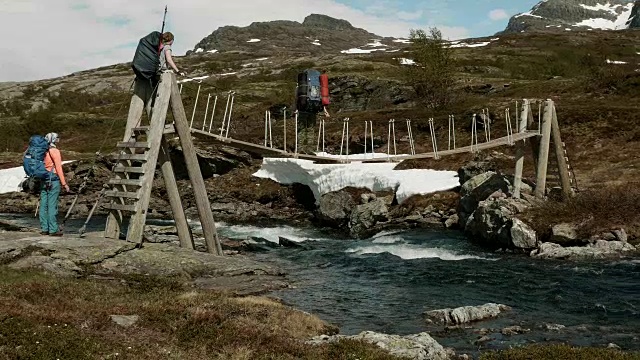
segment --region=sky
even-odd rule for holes
[[[435,25],[450,40],[470,37],[489,36],[504,29],[511,15],[531,9],[539,0],[278,0],[93,0],[0,0],[0,22],[5,37],[0,47],[3,55],[0,59],[0,82],[13,81],[29,81],[62,76],[82,70],[131,61],[139,39],[154,30],[160,30],[165,5],[169,6],[165,30],[175,33],[174,54],[180,55],[193,48],[196,43],[219,27],[227,25],[246,26],[255,21],[286,20],[302,21],[309,13],[320,13],[347,20],[355,26],[383,36],[407,37],[411,29],[426,29]]]

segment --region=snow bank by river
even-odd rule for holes
[[[265,158],[260,170],[253,174],[257,177],[271,179],[282,184],[289,184],[298,183],[309,186],[313,192],[317,203],[323,194],[339,190],[346,187],[361,187],[376,191],[387,189],[394,189],[399,203],[416,194],[426,194],[453,189],[459,185],[459,180],[455,171],[441,171],[425,169],[394,170],[397,164],[393,163],[362,163],[356,162],[348,164],[316,164],[309,160],[273,158]]]

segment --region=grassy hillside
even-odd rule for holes
[[[526,34],[505,35],[483,47],[454,48],[457,70],[457,101],[448,108],[434,112],[421,108],[406,83],[404,65],[400,65],[398,58],[411,56],[405,51],[364,54],[327,54],[317,57],[297,57],[265,51],[253,53],[233,52],[213,54],[201,53],[178,58],[176,62],[192,76],[215,75],[203,81],[194,123],[203,124],[206,94],[219,95],[214,127],[219,126],[228,90],[237,91],[230,136],[262,143],[264,134],[263,119],[265,109],[293,106],[296,72],[307,67],[327,68],[333,85],[331,110],[334,116],[327,123],[327,141],[331,148],[339,148],[343,117],[351,118],[352,151],[357,151],[363,140],[364,120],[373,120],[377,146],[386,149],[387,122],[391,117],[397,119],[398,153],[409,150],[403,119],[412,118],[417,152],[432,150],[427,118],[434,116],[440,149],[447,144],[447,114],[455,114],[458,122],[458,144],[467,145],[470,115],[488,107],[494,119],[494,136],[505,135],[504,110],[511,107],[511,117],[515,119],[515,101],[523,98],[552,99],[556,102],[563,137],[580,183],[586,186],[598,186],[603,183],[635,181],[635,168],[640,165],[640,160],[636,155],[640,149],[640,120],[637,109],[640,81],[639,64],[640,40],[635,31],[590,31],[550,34]],[[74,156],[93,153],[104,143],[103,151],[110,151],[123,132],[133,76],[127,63],[104,68],[86,71],[62,78],[23,84],[3,84],[0,89],[0,146],[9,153],[4,155],[5,163],[18,159],[30,133],[56,131],[63,135],[65,150],[75,152]],[[189,118],[193,108],[198,84],[191,82],[183,85],[183,101]],[[281,120],[274,124],[275,143],[281,147]],[[309,135],[308,149],[315,148],[314,136]],[[432,166],[433,162],[420,162],[413,166]],[[290,121],[289,137],[293,140],[293,127]],[[483,42],[491,39],[474,39],[466,42]],[[606,60],[627,63],[613,65]],[[457,166],[450,159],[446,167]]]

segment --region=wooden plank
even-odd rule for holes
[[[121,198],[134,199],[139,199],[139,196],[137,192],[129,192],[110,190],[112,191],[109,191],[105,192],[105,197]]]
[[[118,155],[117,159],[121,160],[134,161],[147,161],[147,155],[145,154],[122,154]]]
[[[133,132],[141,133],[144,132],[146,133],[149,129],[149,126],[139,126],[132,129]]]
[[[170,157],[170,151],[166,140],[163,135],[159,157],[159,162],[161,166],[163,177],[173,216],[176,226],[181,247],[194,250],[194,246],[192,234],[183,208],[179,191],[176,180],[174,171]]]
[[[131,205],[121,204],[112,203],[108,204],[102,204],[103,208],[113,210],[125,211],[132,212],[136,212],[136,205]]]
[[[127,235],[127,241],[140,244],[142,240],[146,217],[151,195],[151,190],[155,171],[155,167],[157,162],[168,108],[171,95],[171,73],[165,71],[161,76],[156,98],[154,102],[148,135],[148,144],[147,161],[145,164],[145,173],[141,178],[141,187],[139,191],[140,197],[138,201],[138,211],[132,215],[129,224]]]
[[[524,166],[525,144],[526,139],[521,141],[517,142],[516,147],[516,156],[515,154],[516,163],[514,181],[514,187],[513,198],[520,198],[520,195],[522,183],[522,177]],[[527,130],[529,111],[530,107],[530,103],[528,99],[524,99],[523,104],[521,116],[520,120],[519,125],[518,133],[523,133]]]
[[[117,185],[136,186],[141,186],[142,184],[141,180],[139,179],[127,179],[117,178],[115,179],[110,179],[108,183],[110,185]]]
[[[209,200],[191,136],[191,131],[181,99],[179,88],[175,79],[175,75],[171,74],[171,105],[176,131],[180,139],[181,144],[189,177],[191,180],[197,207],[207,247],[208,252],[222,256],[223,254],[220,242],[217,235],[217,232]]]
[[[553,113],[551,125],[551,132],[553,139],[555,154],[556,156],[558,173],[562,189],[563,197],[566,200],[573,196],[573,190],[571,184],[570,176],[566,159],[558,121],[555,106],[553,108]]]
[[[130,141],[126,142],[119,142],[117,145],[118,148],[141,148],[147,149],[151,148],[149,142],[139,142]]]
[[[544,198],[546,190],[546,181],[548,165],[551,130],[553,114],[553,107],[554,105],[552,100],[547,100],[545,103],[544,115],[542,121],[541,128],[542,132],[541,137],[538,157],[537,178],[535,192],[535,196],[538,198]]]
[[[537,172],[539,147],[540,141],[539,137],[534,137],[530,139],[530,145],[532,153],[533,163],[535,171]],[[536,120],[533,115],[531,108],[531,104],[530,104],[528,116],[528,129],[534,129]]]
[[[119,166],[114,167],[114,172],[121,173],[127,173],[144,174],[146,170],[142,167],[133,167],[123,166],[119,165]]]

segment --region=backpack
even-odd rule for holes
[[[154,31],[139,40],[132,63],[132,68],[137,78],[152,81],[158,72],[160,67],[159,50],[161,37],[161,33],[157,31]]]
[[[48,180],[50,177],[50,172],[46,170],[45,166],[44,159],[49,149],[49,143],[42,135],[33,135],[30,139],[28,147],[23,156],[23,168],[27,177],[33,177],[44,180]]]
[[[322,111],[322,98],[321,93],[320,72],[312,69],[308,69],[298,74],[296,93],[296,107],[300,112],[317,113]]]

